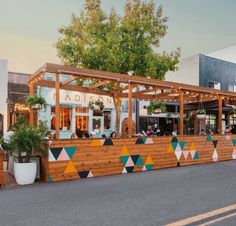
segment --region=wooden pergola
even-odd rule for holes
[[[55,92],[56,134],[56,139],[59,139],[60,127],[59,129],[60,111],[60,89],[111,96],[111,97],[128,98],[128,122],[129,128],[132,128],[132,99],[147,100],[157,100],[166,103],[179,103],[180,123],[180,135],[183,135],[184,125],[184,104],[217,100],[218,102],[218,129],[219,133],[222,133],[222,101],[226,100],[233,105],[236,101],[236,93],[227,91],[218,90],[210,88],[190,85],[154,79],[147,77],[131,76],[124,74],[88,69],[79,68],[54,64],[46,63],[30,77],[29,83],[30,91],[30,95],[34,95],[34,88],[38,86],[54,88]],[[95,80],[96,82],[87,87],[80,86],[73,81],[87,79]],[[115,88],[111,91],[101,89],[101,87],[108,84],[112,82]],[[47,80],[45,74],[51,74],[54,79]],[[31,110],[30,117],[30,124],[33,124],[33,113]],[[132,130],[129,130],[129,136],[132,136]]]

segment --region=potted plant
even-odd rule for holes
[[[160,112],[164,112],[166,111],[166,107],[165,104],[161,103],[163,102],[156,101],[152,101],[147,108],[147,113],[148,115],[162,113]]]
[[[41,154],[46,155],[48,147],[48,143],[45,139],[45,134],[47,130],[46,126],[42,123],[37,126],[29,126],[25,124],[22,125],[17,128],[10,142],[10,148],[12,153],[15,153],[19,161],[14,162],[14,174],[17,184],[22,185],[30,184],[34,183],[36,177],[37,167],[37,163],[31,161],[31,156],[32,158],[33,153],[37,153]]]
[[[196,115],[198,119],[202,119],[206,118],[206,111],[204,109],[200,109],[196,111]]]
[[[94,110],[103,111],[104,107],[104,103],[98,99],[99,100],[94,101],[90,101],[88,107],[92,110]]]
[[[236,108],[234,108],[230,110],[229,114],[234,118],[236,117]]]
[[[40,109],[44,108],[45,109],[47,105],[47,103],[45,99],[41,96],[35,95],[31,96],[28,96],[26,99],[26,104],[30,106],[30,108],[35,109]]]

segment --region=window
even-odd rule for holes
[[[208,82],[208,87],[211,88],[217,89],[221,89],[221,83],[219,82]]]
[[[104,118],[104,129],[109,130],[111,127],[111,111],[105,111],[103,112]]]
[[[216,126],[217,124],[216,119],[216,115],[212,114],[207,114],[206,117],[206,132],[209,133],[210,131],[214,133],[216,133]]]
[[[59,123],[60,130],[70,130],[71,122],[71,108],[61,107],[60,108],[60,125]],[[51,129],[54,130],[55,130],[56,126],[56,122],[55,107],[52,107],[51,110]]]
[[[229,84],[228,87],[228,91],[236,92],[236,85],[233,85]]]

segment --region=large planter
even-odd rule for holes
[[[34,104],[33,106],[32,104],[32,109],[38,109],[38,110],[42,109],[42,105],[40,104]]]
[[[206,114],[199,114],[195,116],[199,119],[205,119],[206,118]]]
[[[35,180],[36,176],[37,169],[37,165],[36,162],[24,163],[18,163],[14,162],[14,174],[17,184],[22,185],[33,184]]]

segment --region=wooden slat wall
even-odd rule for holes
[[[147,157],[150,162],[145,165],[149,165],[145,169],[154,170],[165,168],[181,166],[220,161],[230,160],[233,159],[234,143],[236,140],[236,135],[228,135],[226,136],[220,135],[214,136],[185,136],[177,137],[179,143],[171,143],[172,137],[161,137],[144,139],[145,144],[136,144],[138,138],[122,139],[112,139],[113,145],[104,145],[108,142],[109,144],[109,139],[103,144],[104,140],[94,139],[66,140],[51,141],[50,147],[49,160],[46,159],[42,161],[44,179],[46,182],[61,181],[82,178],[80,174],[83,173],[95,176],[100,176],[117,174],[121,174],[124,169],[124,166],[120,158],[122,149],[127,149],[129,156],[138,155],[140,156],[144,163],[143,165],[135,166],[132,172],[138,172],[143,170]],[[76,151],[70,160],[65,154],[67,147],[76,147]],[[54,158],[53,153],[61,153],[58,158]],[[214,146],[213,141],[218,142],[215,149]],[[183,153],[188,154],[186,160]],[[178,161],[177,155],[181,156]],[[53,148],[59,148],[57,150]],[[218,156],[218,158],[212,159]]]
[[[4,186],[3,185],[3,151],[0,147],[0,187]]]

